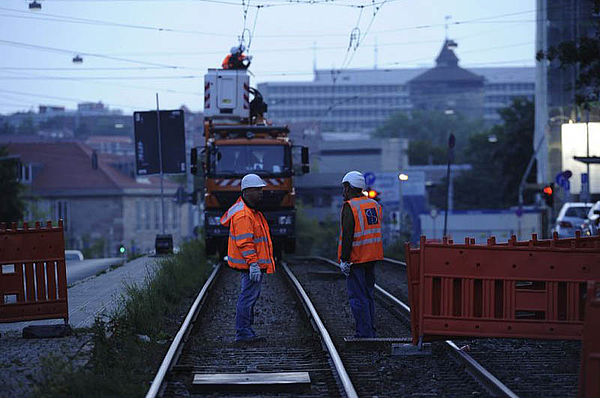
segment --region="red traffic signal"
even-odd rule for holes
[[[554,198],[553,194],[554,190],[554,185],[552,184],[548,184],[543,187],[542,191],[542,195],[545,202],[548,207],[552,208],[554,204]]]

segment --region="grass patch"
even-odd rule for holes
[[[211,270],[205,259],[203,242],[193,241],[182,245],[180,253],[160,260],[154,275],[138,285],[128,285],[120,308],[105,321],[98,317],[91,329],[93,347],[89,361],[83,366],[75,367],[70,361],[50,356],[43,361],[40,381],[34,386],[33,397],[143,397],[168,347],[164,340],[170,340],[176,332],[179,325],[174,325],[168,318],[184,311],[181,306],[183,299],[195,296],[208,276]],[[144,335],[150,337],[149,343],[144,341],[137,335]]]

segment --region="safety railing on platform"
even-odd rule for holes
[[[68,309],[64,238],[63,231],[63,223],[60,219],[57,226],[53,226],[50,220],[44,227],[37,221],[34,228],[29,228],[28,224],[24,223],[22,228],[17,228],[17,223],[12,223],[8,229],[5,223],[0,224],[0,323],[47,319],[63,319],[68,324]]]
[[[485,245],[477,245],[470,239],[465,239],[465,244],[456,244],[446,239],[441,243],[427,242],[426,238],[422,236],[419,249],[406,248],[409,299],[413,310],[411,324],[414,344],[423,339],[452,336],[562,339],[581,339],[583,326],[586,284],[589,280],[600,281],[600,248],[597,237],[585,238],[538,240],[534,236],[529,242],[517,242],[515,238],[504,244],[497,244],[492,236]]]
[[[600,283],[589,281],[587,287],[587,297],[585,310],[586,318],[584,323],[579,388],[578,398],[583,398],[600,397],[600,298]]]

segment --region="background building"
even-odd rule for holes
[[[540,148],[537,154],[537,183],[546,183],[554,181],[556,174],[562,171],[561,130],[561,124],[571,121],[587,122],[588,114],[576,106],[575,96],[577,91],[576,84],[578,73],[576,66],[567,66],[561,67],[558,60],[549,61],[541,60],[536,63],[536,85],[535,128],[534,147]],[[576,40],[582,37],[595,35],[599,16],[593,14],[594,0],[537,0],[537,10],[536,51],[547,51],[550,47],[558,45],[562,42]],[[589,113],[589,121],[600,121],[598,109]],[[571,177],[579,179],[580,175]]]
[[[433,97],[438,108],[443,104],[452,105],[474,117],[482,117],[489,125],[501,121],[496,111],[509,105],[513,97],[525,97],[533,100],[535,88],[535,71],[534,67],[460,68],[454,50],[455,45],[446,41],[438,58],[438,64],[435,68],[387,69],[347,69],[342,71],[326,70],[315,70],[312,82],[270,82],[259,84],[258,88],[269,105],[269,118],[278,122],[318,122],[322,132],[345,131],[370,133],[383,124],[393,113],[418,108],[431,101],[427,99],[428,90],[435,89],[441,91]],[[435,77],[435,82],[425,81],[429,77]]]
[[[124,244],[128,250],[138,253],[149,252],[154,246],[155,235],[161,232],[161,212],[160,189],[158,177],[133,178],[121,173],[109,165],[110,161],[83,144],[74,142],[55,143],[12,143],[8,145],[9,153],[20,156],[20,160],[25,171],[21,182],[27,187],[24,197],[28,209],[23,220],[29,222],[64,219],[65,241],[67,249],[94,250],[94,254],[106,257],[116,255],[118,246]],[[172,234],[176,245],[180,242],[189,228],[189,204],[176,204],[173,199],[178,185],[165,180],[165,232]]]

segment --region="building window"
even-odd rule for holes
[[[142,215],[141,202],[138,200],[137,199],[135,203],[136,207],[136,230],[138,230],[138,231],[142,229]]]
[[[144,203],[145,210],[144,215],[144,219],[145,229],[148,230],[150,229],[151,217],[151,208],[150,210],[151,204],[149,200],[145,200]]]
[[[173,230],[175,231],[179,230],[180,212],[180,208],[179,205],[174,204],[173,207]]]
[[[159,230],[160,228],[160,218],[161,216],[160,201],[156,200],[154,202],[154,207],[155,211],[154,213],[155,215],[154,220],[154,224],[155,230]]]
[[[63,219],[63,226],[65,231],[69,230],[70,214],[70,209],[69,202],[65,200],[59,200],[54,203],[54,217],[57,220]]]
[[[32,168],[31,164],[22,164],[21,167],[21,171],[20,182],[26,184],[31,184],[32,180]]]

